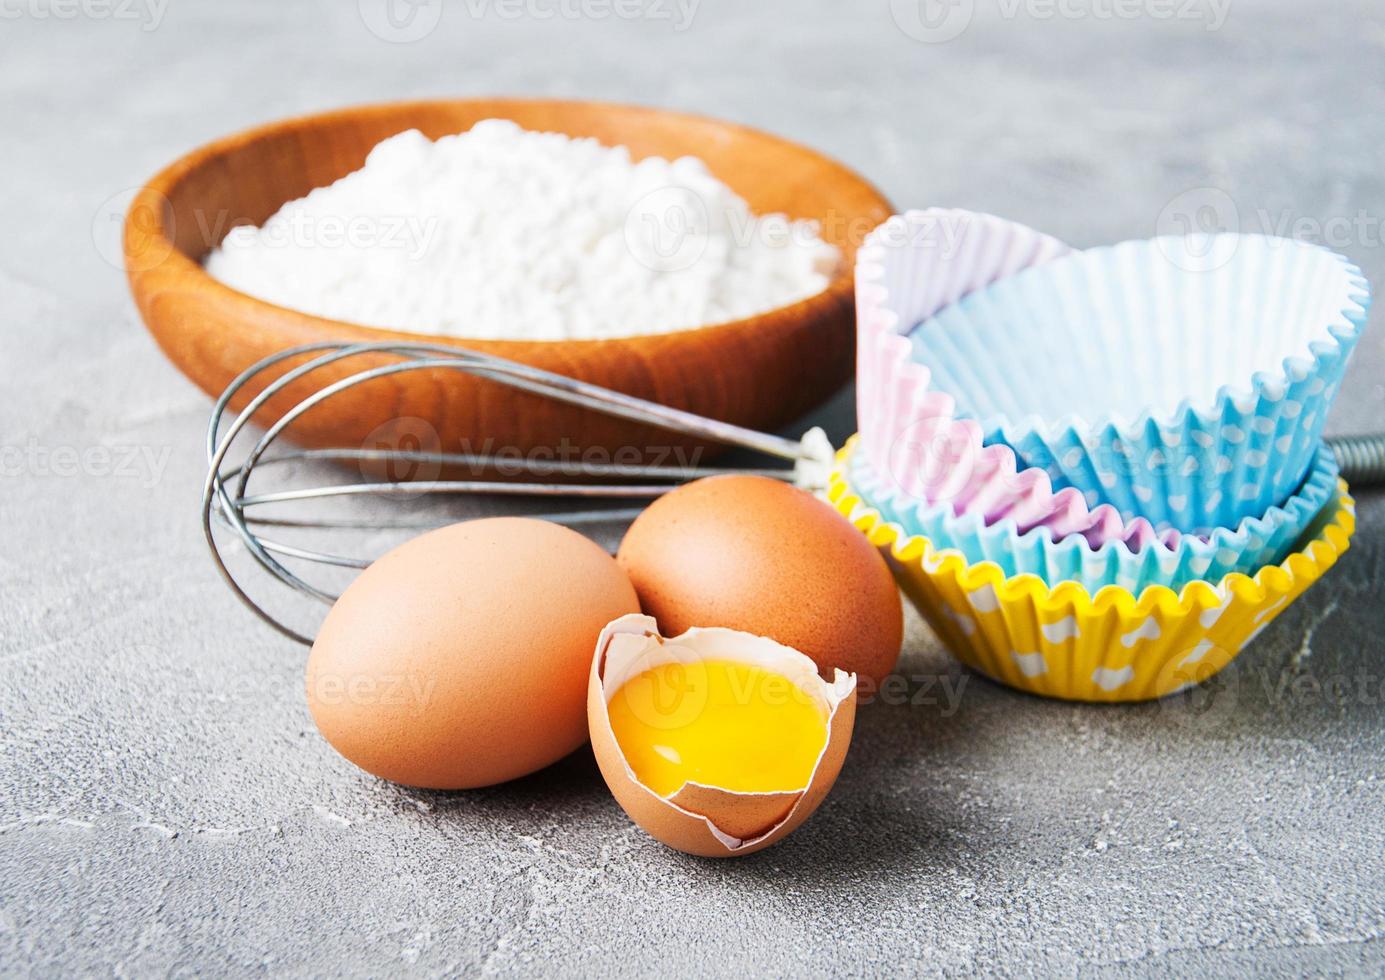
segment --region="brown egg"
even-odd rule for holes
[[[306,673],[308,705],[322,735],[347,759],[378,777],[414,786],[449,790],[485,786],[523,776],[562,758],[587,741],[586,689],[593,645],[607,622],[638,610],[637,598],[626,575],[603,549],[578,533],[553,523],[521,518],[491,518],[449,526],[408,541],[377,560],[352,583],[326,616],[310,655]]]
[[[655,617],[664,635],[679,634],[695,626],[721,626],[768,637],[811,657],[825,677],[835,668],[860,675],[864,689],[874,690],[895,665],[903,639],[902,602],[888,566],[868,539],[826,503],[781,481],[755,476],[720,476],[693,482],[658,499],[631,526],[616,557],[635,586],[644,612]]]
[[[856,677],[837,670],[830,683],[818,676],[816,664],[801,653],[759,636],[721,628],[697,629],[666,639],[660,636],[652,617],[635,615],[616,620],[601,633],[590,668],[588,708],[593,753],[612,794],[634,822],[657,841],[686,853],[707,857],[735,857],[755,853],[784,839],[812,815],[833,787],[846,756],[855,724]],[[738,791],[687,781],[669,795],[659,795],[636,775],[612,726],[609,705],[627,679],[665,662],[689,665],[713,660],[755,664],[785,679],[820,707],[825,721],[825,738],[817,748],[811,772],[798,788],[765,792]],[[690,717],[680,708],[665,717],[665,724]]]

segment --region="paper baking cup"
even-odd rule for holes
[[[1223,234],[1138,241],[1076,253],[994,282],[927,318],[911,334],[913,357],[931,371],[931,386],[954,397],[958,414],[980,421],[986,442],[1011,446],[1023,465],[1046,469],[1054,487],[1080,489],[1089,505],[1110,504],[1126,515],[1202,535],[1260,513],[1292,496],[1312,464],[1328,411],[1366,319],[1369,289],[1358,269],[1341,256],[1311,243],[1256,235]]]
[[[1091,507],[1081,491],[1071,487],[1054,491],[1046,469],[1025,467],[1008,445],[984,443],[982,427],[974,420],[958,418],[953,396],[930,387],[931,369],[913,359],[909,331],[947,306],[989,284],[1065,256],[1072,250],[1057,240],[1020,224],[989,215],[959,210],[928,209],[893,217],[869,234],[857,255],[856,292],[858,323],[858,415],[862,445],[875,471],[903,496],[928,504],[948,504],[956,515],[977,515],[986,525],[1010,518],[1022,533],[1038,526],[1048,527],[1059,537],[1079,532],[1095,546],[1116,539],[1136,547],[1155,540],[1176,540],[1176,532],[1160,532],[1142,518],[1129,522],[1111,505]]]
[[[1214,584],[1197,580],[1178,592],[1160,587],[1148,588],[1137,598],[1125,589],[1109,585],[1093,595],[1077,582],[1051,588],[1035,575],[1005,576],[993,562],[968,563],[956,550],[938,550],[923,536],[911,535],[886,519],[849,484],[845,468],[849,450],[842,450],[829,487],[829,500],[881,549],[906,594],[960,660],[997,681],[1036,695],[1083,701],[1138,701],[1161,697],[1206,680],[1219,671],[1285,608],[1333,565],[1347,548],[1355,526],[1355,507],[1344,482],[1338,481],[1336,499],[1316,518],[1293,553],[1280,563],[1263,567],[1252,577],[1233,573]]]
[[[926,536],[937,550],[956,549],[970,562],[993,561],[1005,576],[1033,574],[1052,587],[1067,581],[1077,581],[1093,594],[1110,584],[1139,595],[1149,586],[1160,586],[1177,591],[1194,580],[1217,581],[1231,573],[1250,574],[1285,557],[1315,517],[1335,495],[1339,469],[1333,451],[1320,444],[1306,481],[1284,505],[1271,507],[1262,515],[1244,519],[1235,529],[1217,528],[1209,537],[1183,536],[1168,542],[1151,542],[1133,549],[1123,541],[1113,540],[1094,548],[1082,535],[1071,535],[1055,540],[1046,527],[1020,533],[1012,520],[1003,520],[987,526],[977,515],[956,515],[945,505],[922,506],[892,493],[873,472],[865,453],[854,451],[846,465],[848,482],[891,523],[898,524],[906,534]]]

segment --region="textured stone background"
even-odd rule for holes
[[[1209,0],[1150,1],[1136,18],[1110,17],[1111,0],[1070,0],[1054,18],[1038,0],[959,0],[951,15],[972,21],[948,43],[920,42],[909,0],[701,1],[691,21],[509,17],[483,0],[449,2],[432,34],[410,45],[375,38],[351,0],[132,3],[54,11],[47,0],[2,0],[0,4],[0,210],[9,232],[0,237],[0,445],[46,449],[110,447],[117,457],[72,476],[29,461],[0,481],[0,972],[25,974],[312,973],[803,974],[886,971],[1374,973],[1385,967],[1385,707],[1380,632],[1385,623],[1385,498],[1362,494],[1362,529],[1343,563],[1198,698],[1129,708],[1084,707],[1024,698],[964,672],[913,622],[905,661],[921,703],[868,710],[835,793],[811,823],[782,846],[743,862],[707,863],[668,852],[631,828],[584,752],[532,778],[479,793],[419,794],[363,777],[319,740],[302,703],[302,651],[259,626],[216,580],[195,521],[207,400],[168,366],[140,327],[111,254],[125,192],[187,148],[240,127],[294,113],[390,97],[522,93],[634,100],[728,116],[818,146],[860,169],[901,205],[952,204],[1009,214],[1081,245],[1153,233],[1167,205],[1214,202],[1241,227],[1326,236],[1382,283],[1385,14],[1374,0],[1232,0],[1223,24]],[[1378,324],[1357,358],[1332,425],[1340,433],[1385,425],[1385,333]],[[824,416],[838,439],[851,429],[850,400],[838,398]]]

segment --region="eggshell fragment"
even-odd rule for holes
[[[811,657],[826,678],[837,668],[860,675],[868,690],[875,690],[896,665],[903,639],[902,603],[895,580],[879,551],[826,502],[781,481],[757,476],[728,475],[694,481],[654,501],[630,527],[616,556],[638,592],[643,612],[655,617],[665,635],[677,634],[697,625],[713,624],[769,637]]]
[[[693,628],[674,638],[663,638],[653,617],[629,614],[609,624],[600,635],[591,665],[587,708],[592,747],[602,773],[615,798],[636,824],[661,843],[686,853],[709,858],[748,855],[777,843],[799,826],[817,809],[837,779],[850,742],[856,707],[856,676],[837,670],[831,683],[820,678],[817,665],[807,656],[767,638],[725,628]],[[618,743],[608,716],[608,702],[628,680],[661,664],[715,659],[736,660],[782,675],[809,694],[820,699],[827,713],[827,739],[805,789],[791,792],[744,793],[689,782],[666,799],[639,782]]]
[[[522,776],[555,762],[587,741],[585,690],[592,642],[611,619],[639,609],[632,585],[607,552],[575,531],[549,522],[510,517],[475,520],[436,530],[408,541],[375,561],[344,592],[322,624],[305,669],[308,706],[321,733],[345,758],[378,777],[418,787],[458,789],[490,785]]]

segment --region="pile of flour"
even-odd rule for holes
[[[824,289],[841,257],[812,223],[790,221],[782,215],[757,216],[697,158],[631,160],[627,149],[557,134],[530,132],[507,120],[486,120],[465,133],[431,141],[417,131],[404,132],[375,146],[362,169],[286,205],[260,228],[237,227],[207,259],[208,273],[233,288],[285,307],[358,324],[461,337],[547,340],[612,337],[665,332],[742,318],[805,298]]]

